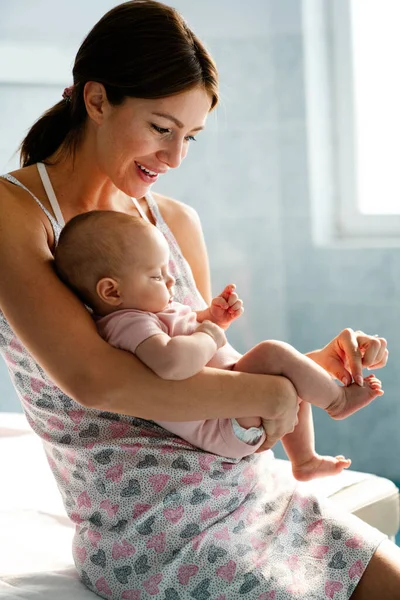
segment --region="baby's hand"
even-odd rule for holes
[[[227,342],[224,331],[217,325],[209,320],[204,320],[199,326],[196,330],[196,332],[202,332],[207,334],[214,339],[218,349],[225,345]]]
[[[235,291],[236,287],[234,284],[228,284],[221,294],[213,299],[209,308],[212,320],[221,327],[225,329],[235,320],[242,315],[244,311],[242,302]]]

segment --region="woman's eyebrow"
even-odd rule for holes
[[[180,128],[182,129],[184,126],[182,122],[180,121],[175,117],[171,115],[164,113],[153,112],[152,115],[156,116],[170,120]],[[203,126],[199,126],[194,128],[190,131],[199,131],[205,128]]]

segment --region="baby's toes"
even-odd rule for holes
[[[351,464],[351,459],[348,459],[343,456],[343,455],[339,455],[335,457],[335,458],[338,464],[344,465],[344,468],[348,468]]]
[[[380,395],[383,395],[382,384],[382,383],[379,379],[374,376],[376,375],[371,375],[365,378],[365,382],[370,388],[372,390]]]

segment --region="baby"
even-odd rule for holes
[[[324,409],[335,419],[343,419],[382,395],[381,382],[373,375],[365,378],[363,387],[353,383],[346,387],[338,386],[324,369],[286,343],[268,340],[257,345],[235,362],[226,342],[224,330],[243,313],[242,301],[237,296],[234,285],[230,285],[204,310],[194,311],[188,306],[173,301],[173,288],[175,281],[169,271],[169,247],[162,233],[147,221],[115,211],[92,211],[75,217],[63,228],[55,255],[55,265],[58,275],[93,311],[98,330],[105,340],[117,347],[132,352],[161,378],[182,380],[193,376],[205,366],[255,373],[285,376],[292,382],[301,400],[298,416],[298,423],[293,432],[283,437],[282,444],[291,462],[294,477],[301,481],[336,474],[349,467],[351,461],[342,457],[319,456],[315,451],[311,404]],[[238,458],[254,453],[265,439],[261,418],[256,417],[233,419],[218,419],[190,422],[156,422],[161,426],[198,447],[223,456]]]

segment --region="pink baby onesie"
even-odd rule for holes
[[[164,333],[172,337],[191,334],[198,328],[197,315],[190,307],[177,302],[172,302],[165,310],[156,314],[134,309],[127,309],[115,312],[100,318],[96,318],[96,322],[99,332],[106,341],[118,348],[135,353],[138,346],[144,341],[152,336]],[[233,458],[239,458],[253,454],[266,438],[262,428],[252,428],[248,430],[242,429],[235,419],[221,418],[196,421],[182,422],[154,421],[169,431],[178,435],[195,446],[222,456]],[[206,366],[222,369],[231,369],[237,361],[237,352],[228,344],[218,350]]]

